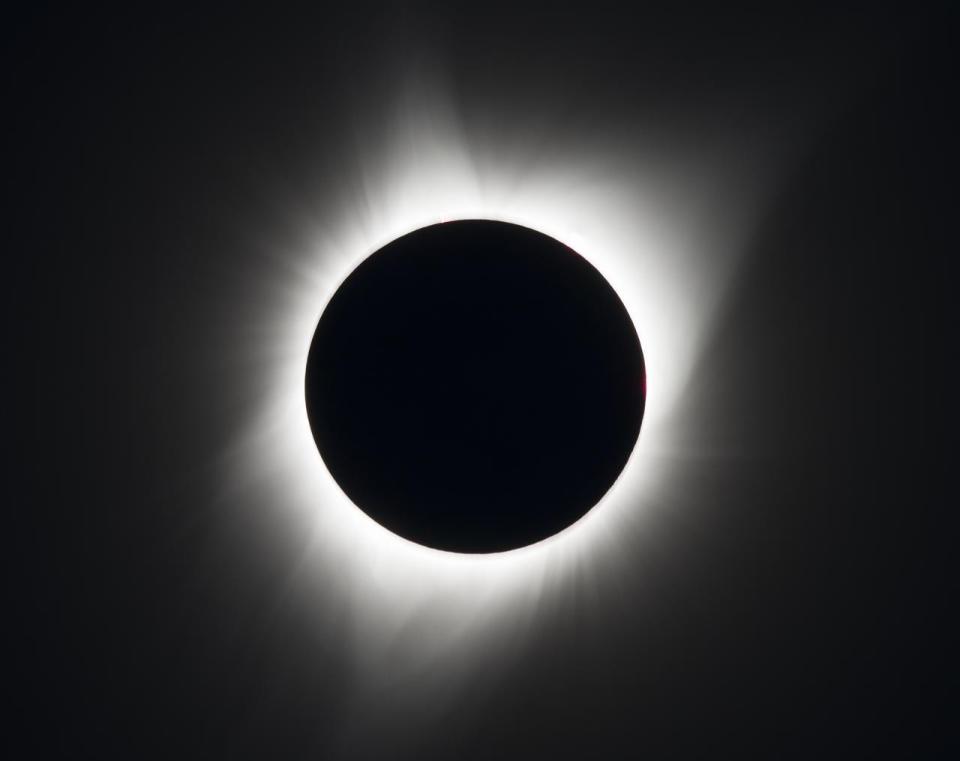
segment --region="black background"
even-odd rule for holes
[[[386,6],[250,13],[96,12],[39,8],[4,25],[7,218],[4,253],[11,456],[6,501],[13,595],[6,628],[13,631],[10,723],[25,757],[294,757],[451,758],[934,757],[957,739],[947,699],[957,691],[948,619],[956,600],[945,448],[951,419],[945,369],[956,342],[947,312],[953,249],[953,13],[936,7],[777,10],[623,9],[591,3],[580,7]],[[703,115],[745,133],[767,118],[789,123],[802,104],[817,103],[832,115],[807,133],[803,158],[781,182],[771,210],[754,236],[684,398],[684,427],[701,447],[736,455],[679,462],[685,488],[662,512],[672,517],[636,545],[636,561],[586,606],[556,605],[538,614],[520,660],[452,696],[436,721],[391,726],[389,700],[359,719],[363,743],[341,739],[351,677],[340,654],[347,645],[334,627],[318,635],[295,606],[276,609],[284,578],[283,531],[218,508],[217,457],[241,423],[250,392],[241,368],[220,363],[232,319],[258,296],[248,239],[280,219],[291,198],[319,204],[349,175],[343,156],[357,125],[380,119],[391,67],[411,58],[442,70],[453,84],[467,119],[494,110],[517,120],[573,123],[586,134],[656,122],[697,134]]]

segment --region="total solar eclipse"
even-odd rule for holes
[[[307,413],[316,444],[327,469],[350,500],[387,530],[421,545],[461,553],[505,552],[543,540],[574,524],[604,496],[623,469],[639,435],[645,400],[645,366],[634,324],[614,289],[589,262],[564,244],[536,230],[500,221],[465,220],[428,226],[398,238],[364,260],[343,282],[321,315],[308,356],[305,383]]]

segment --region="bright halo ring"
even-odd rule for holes
[[[649,191],[658,176],[655,167],[627,163],[587,148],[572,151],[561,160],[533,165],[496,148],[468,143],[454,118],[437,99],[407,113],[387,140],[358,155],[355,184],[343,183],[341,193],[297,221],[307,243],[294,246],[266,245],[258,286],[264,296],[249,316],[248,357],[259,402],[229,462],[231,494],[257,509],[268,506],[279,520],[292,521],[303,544],[300,562],[306,595],[327,612],[348,610],[355,644],[364,653],[393,641],[416,613],[422,635],[408,646],[425,656],[439,646],[462,648],[494,627],[513,629],[528,620],[535,603],[564,588],[572,575],[581,576],[591,567],[619,562],[630,556],[633,527],[642,522],[646,505],[658,500],[667,473],[663,463],[674,447],[671,419],[733,265],[732,248],[714,235],[710,259],[702,258],[706,241],[691,234],[690,214],[697,210],[702,177],[670,185],[674,194],[661,198]],[[414,230],[457,218],[510,222],[542,232],[572,248],[594,266],[618,294],[637,330],[649,379],[642,433],[619,477],[600,502],[570,527],[538,543],[503,553],[468,555],[432,549],[406,540],[383,528],[350,502],[327,471],[311,434],[303,390],[306,361],[317,323],[332,296],[359,263],[390,242]]]

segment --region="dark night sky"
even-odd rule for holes
[[[955,352],[947,305],[954,269],[953,188],[954,11],[929,7],[782,12],[622,9],[590,2],[582,7],[386,6],[375,9],[121,15],[43,8],[6,25],[4,51],[7,117],[5,273],[12,441],[7,495],[14,631],[11,723],[31,758],[582,758],[933,758],[955,742],[956,671],[947,620],[956,600],[946,453],[953,402],[946,393],[946,356]],[[672,472],[676,482],[615,568],[533,609],[508,654],[491,645],[457,665],[463,676],[425,711],[414,710],[451,660],[443,658],[359,701],[349,628],[333,616],[319,618],[288,588],[296,530],[258,509],[271,495],[251,489],[240,508],[226,504],[221,464],[263,390],[243,358],[241,322],[266,304],[262,241],[298,238],[297,210],[334,205],[356,173],[357,134],[390,129],[385,110],[401,63],[445,80],[466,131],[513,151],[529,133],[545,136],[528,148],[542,160],[562,162],[565,146],[589,143],[615,164],[653,134],[666,145],[759,147],[773,134],[790,136],[793,158],[777,171],[683,394]],[[299,580],[322,598],[335,578]],[[682,172],[698,171],[693,151]],[[724,181],[739,182],[734,160]]]

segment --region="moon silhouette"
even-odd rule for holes
[[[645,401],[645,364],[636,328],[614,289],[587,260],[557,240],[529,228],[498,221],[466,220],[431,225],[400,237],[365,259],[342,283],[320,317],[307,360],[305,391],[309,422],[323,462],[344,493],[375,521],[401,537],[428,547],[462,553],[502,552],[538,542],[571,526],[599,502],[623,469],[639,436]]]

